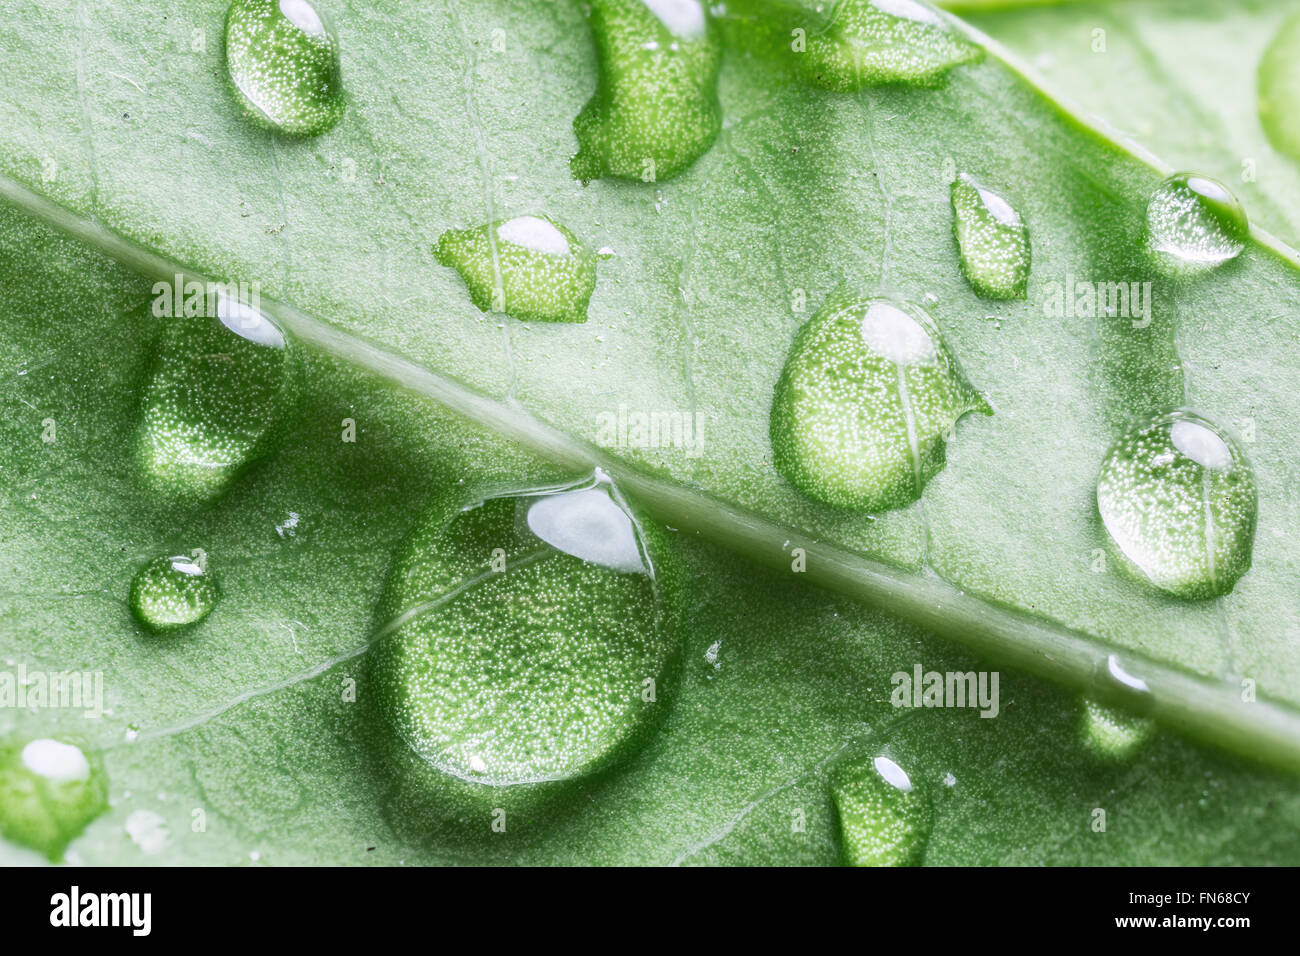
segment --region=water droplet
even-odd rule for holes
[[[380,608],[381,629],[373,660],[381,709],[398,736],[430,765],[464,780],[499,785],[566,779],[582,775],[626,752],[650,725],[664,692],[664,676],[679,651],[680,572],[658,528],[641,523],[607,477],[598,471],[593,479],[575,486],[492,495],[465,507],[463,497],[444,496],[422,520],[397,557]]]
[[[124,828],[127,835],[144,855],[153,855],[159,853],[169,841],[170,835],[163,817],[154,811],[146,810],[136,810],[127,817]]]
[[[0,744],[0,831],[6,839],[42,852],[52,861],[60,860],[67,845],[81,833],[89,823],[107,809],[107,779],[99,762],[80,747],[65,740],[42,738],[24,742],[12,739]]]
[[[887,757],[879,756],[872,759],[846,762],[835,770],[831,783],[832,793],[839,820],[843,852],[846,863],[855,866],[913,866],[922,863],[933,820],[932,807],[926,795],[915,788],[909,776],[897,763]]]
[[[344,103],[337,36],[309,0],[234,0],[228,10],[225,26],[225,56],[230,85],[245,114],[256,124],[294,136],[315,136],[332,128],[343,115]]]
[[[595,40],[599,74],[596,92],[575,119],[574,128],[580,149],[570,162],[574,176],[585,182],[606,176],[650,182],[670,178],[686,168],[711,147],[722,124],[716,89],[716,79],[721,53],[720,43],[701,3],[691,0],[591,0],[587,14]]]
[[[147,563],[137,572],[131,583],[129,603],[134,616],[145,628],[154,633],[164,633],[199,622],[209,614],[215,606],[218,596],[217,586],[211,574],[201,561],[189,556],[162,556]]]
[[[1218,181],[1187,173],[1178,173],[1163,180],[1147,206],[1145,240],[1148,251],[1164,272],[1171,274],[1186,274],[1208,270],[1236,257],[1243,251],[1249,232],[1249,224],[1243,208],[1227,187]]]
[[[954,212],[954,231],[959,247],[962,272],[978,295],[993,299],[1025,298],[1030,265],[1029,233],[1017,213],[1002,197],[962,174],[951,184],[951,199]]]
[[[961,64],[979,60],[983,51],[955,31],[935,8],[918,0],[841,0],[825,30],[808,37],[806,52],[797,55],[801,71],[812,84],[844,93],[870,85],[893,84],[932,86],[940,84],[948,70]]]
[[[1154,585],[1179,597],[1197,599],[1227,594],[1250,567],[1258,500],[1253,472],[1240,449],[1218,426],[1189,411],[1179,410],[1134,427],[1117,442],[1104,460],[1097,482],[1098,509],[1107,530],[1128,563]]]
[[[444,231],[434,252],[440,264],[456,269],[465,281],[474,304],[484,312],[503,312],[521,320],[584,322],[587,318],[587,307],[596,283],[596,255],[568,229],[543,217],[523,216],[470,229]]]
[[[945,466],[945,443],[958,419],[971,410],[992,415],[991,408],[965,380],[932,318],[917,306],[885,299],[862,298],[842,289],[833,294],[819,312],[799,331],[776,389],[770,431],[776,468],[793,484],[814,499],[836,506],[874,511],[899,507],[917,499],[926,483]]]
[[[1155,725],[1151,719],[1132,715],[1124,711],[1085,698],[1082,731],[1083,746],[1101,758],[1119,760],[1132,755],[1154,733]]]
[[[1300,14],[1290,18],[1282,25],[1263,54],[1258,71],[1258,112],[1261,124],[1274,147],[1293,160],[1300,161]]]
[[[159,340],[152,374],[145,390],[141,425],[137,435],[137,455],[149,484],[160,493],[189,500],[211,500],[223,492],[240,472],[268,450],[275,426],[291,403],[296,384],[294,352],[279,328],[259,311],[223,296],[216,303],[217,318],[198,317],[167,320]]]

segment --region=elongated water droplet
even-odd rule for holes
[[[887,757],[878,756],[871,759],[847,762],[836,769],[831,781],[832,793],[839,820],[843,853],[846,863],[853,866],[913,866],[922,863],[933,822],[932,806],[926,795],[916,789],[908,774],[896,763]]]
[[[219,297],[216,303],[217,318],[197,317],[167,320],[160,337],[151,378],[145,388],[141,426],[137,434],[137,455],[149,484],[163,494],[189,500],[209,500],[221,494],[245,467],[269,449],[275,428],[294,396],[297,381],[293,350],[280,329],[263,314],[231,298]]]
[[[565,488],[488,497],[468,507],[449,495],[431,509],[398,555],[379,612],[385,622],[373,659],[382,712],[396,733],[428,763],[463,780],[498,785],[565,779],[585,774],[624,753],[647,727],[668,690],[663,679],[679,651],[680,573],[660,531],[639,521],[606,477],[598,472],[593,480]]]
[[[1090,699],[1085,699],[1082,730],[1083,745],[1096,756],[1110,760],[1119,760],[1127,758],[1137,751],[1154,733],[1155,725],[1150,718],[1136,716]]]
[[[1192,412],[1180,410],[1139,425],[1124,435],[1109,452],[1100,470],[1097,486],[1098,509],[1108,532],[1128,562],[1157,587],[1183,598],[1196,599],[1227,594],[1250,567],[1258,499],[1253,473],[1238,445],[1217,426]]]
[[[954,214],[954,231],[959,247],[962,272],[978,295],[993,299],[1025,298],[1030,265],[1030,249],[1027,229],[1014,209],[1000,196],[963,174],[951,184],[951,198]]]
[[[722,123],[715,87],[721,53],[720,42],[700,0],[593,0],[587,6],[597,54],[599,75],[596,92],[576,117],[573,127],[580,147],[570,164],[575,177],[585,182],[606,176],[650,182],[666,179],[684,170],[712,146]]]
[[[1258,112],[1261,124],[1273,146],[1291,159],[1300,162],[1300,14],[1290,18],[1282,25],[1265,51],[1258,68]]]
[[[848,92],[867,86],[890,84],[937,86],[952,67],[981,59],[982,50],[955,31],[937,10],[920,0],[840,0],[826,29],[807,38],[807,51],[798,55],[799,68],[810,82],[833,91]]]
[[[81,833],[89,823],[107,809],[107,780],[99,761],[76,744],[63,740],[42,738],[24,741],[12,739],[0,744],[0,831],[6,839],[39,851],[55,862],[60,860],[67,845]]]
[[[444,231],[435,250],[435,257],[443,265],[456,269],[465,281],[475,306],[486,312],[503,312],[521,320],[586,322],[588,304],[596,283],[596,254],[568,229],[540,216],[522,216],[470,229]]]
[[[1250,230],[1244,209],[1228,188],[1218,181],[1188,173],[1177,173],[1162,182],[1149,202],[1146,215],[1146,243],[1148,251],[1162,270],[1173,275],[1194,273],[1211,269],[1240,255]]]
[[[818,313],[799,332],[776,389],[770,428],[775,467],[793,484],[814,499],[836,506],[873,511],[899,507],[919,498],[925,484],[945,466],[945,443],[958,419],[970,411],[993,414],[986,401],[966,382],[932,318],[916,305],[883,299],[862,298],[842,289],[833,294]]]
[[[225,56],[230,85],[245,114],[258,125],[296,136],[314,136],[333,128],[344,112],[344,98],[339,59],[339,43],[332,29],[309,0],[234,0],[228,10],[225,26]]]
[[[204,559],[183,555],[158,557],[141,567],[132,580],[129,601],[132,612],[142,626],[154,633],[165,633],[199,622],[209,614],[215,606],[218,596],[217,587]]]

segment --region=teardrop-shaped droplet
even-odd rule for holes
[[[76,744],[64,740],[42,738],[31,740],[9,740],[0,744],[0,832],[9,841],[37,850],[54,862],[61,860],[67,845],[84,831],[88,824],[107,809],[107,780],[99,761]]]
[[[1157,587],[1183,598],[1198,599],[1226,594],[1250,567],[1257,512],[1257,495],[1253,472],[1237,444],[1212,422],[1182,409],[1134,427],[1117,442],[1103,462],[1097,484],[1097,504],[1105,527],[1128,562]]]
[[[1300,162],[1300,14],[1286,20],[1265,50],[1258,69],[1258,112],[1261,124],[1273,146],[1291,159]]]
[[[933,809],[927,796],[915,788],[908,774],[889,757],[878,756],[868,760],[851,761],[838,767],[832,777],[832,794],[838,815],[843,854],[846,864],[854,866],[913,866],[922,863],[933,822]]]
[[[954,230],[959,248],[962,271],[977,294],[990,299],[1025,298],[1030,265],[1029,233],[1016,211],[1000,196],[963,174],[951,184],[951,198],[954,214]]]
[[[971,410],[992,415],[992,409],[965,379],[932,318],[914,304],[856,296],[843,289],[836,292],[798,334],[776,389],[770,429],[775,466],[791,483],[816,500],[839,507],[876,511],[899,507],[919,498],[925,484],[945,465],[945,443],[958,419]]]
[[[200,552],[198,556],[175,555],[158,557],[139,568],[131,583],[129,602],[133,614],[142,626],[154,633],[165,633],[199,622],[211,612],[217,602],[218,588]]]
[[[847,92],[874,85],[899,84],[937,86],[952,67],[981,59],[982,50],[954,30],[937,10],[921,0],[840,0],[826,29],[807,38],[807,51],[796,54],[799,67],[809,82],[834,91]]]
[[[457,269],[466,283],[473,303],[484,312],[503,312],[518,319],[563,322],[586,322],[588,304],[596,283],[596,254],[570,231],[544,217],[528,215],[495,222],[476,228],[443,232],[434,253],[440,264]]]
[[[309,0],[234,0],[228,10],[225,26],[225,50],[227,70],[232,90],[248,118],[260,125],[291,135],[314,136],[333,128],[345,111],[337,35]]]
[[[599,73],[596,92],[576,117],[573,127],[580,147],[570,164],[575,177],[585,182],[606,176],[649,182],[667,179],[685,169],[710,148],[722,124],[715,83],[721,54],[720,41],[700,0],[594,0],[585,6],[595,41]]]
[[[1148,251],[1161,269],[1171,275],[1194,273],[1211,269],[1240,255],[1249,233],[1249,224],[1243,208],[1228,188],[1218,181],[1188,173],[1178,173],[1163,180],[1147,205],[1145,241]]]
[[[1083,721],[1081,734],[1084,746],[1096,756],[1110,760],[1122,760],[1136,752],[1154,733],[1155,723],[1149,718],[1136,716],[1090,699],[1084,699]]]
[[[679,652],[680,574],[659,530],[640,522],[607,477],[597,471],[595,478],[576,486],[488,497],[466,507],[461,498],[443,497],[422,520],[397,557],[380,608],[381,630],[373,659],[381,710],[399,737],[430,765],[464,780],[499,785],[558,780],[583,775],[621,755],[648,728],[666,694],[665,676]]]
[[[297,383],[293,350],[281,330],[261,312],[232,298],[217,296],[215,303],[216,318],[198,317],[167,319],[158,344],[152,375],[145,388],[141,426],[137,434],[137,456],[149,484],[159,492],[184,500],[210,500],[221,494],[244,468],[268,450],[276,427],[292,400]]]

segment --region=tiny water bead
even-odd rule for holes
[[[259,125],[294,136],[315,136],[332,128],[343,115],[344,103],[337,36],[309,0],[233,0],[225,21],[225,56],[230,85],[246,116]]]
[[[496,786],[575,778],[617,758],[650,726],[668,689],[664,682],[680,651],[681,573],[661,531],[640,521],[606,476],[598,472],[593,479],[574,486],[489,496],[465,507],[464,499],[445,494],[420,523],[395,560],[378,615],[383,625],[371,658],[381,712],[398,737],[430,765],[463,780]]]
[[[838,766],[832,776],[831,791],[839,822],[844,861],[851,866],[916,866],[923,861],[933,821],[933,810],[928,798],[916,789],[908,774],[895,762],[887,757],[878,756],[871,759],[850,761]]]
[[[149,485],[164,495],[187,500],[210,500],[221,494],[245,467],[269,450],[275,427],[291,404],[297,386],[294,350],[280,329],[262,313],[232,298],[220,297],[216,304],[216,316],[168,319],[159,338],[152,375],[145,388],[141,424],[137,432],[136,453]]]
[[[1237,199],[1226,186],[1215,180],[1188,173],[1179,173],[1164,179],[1147,206],[1145,243],[1149,253],[1164,272],[1175,275],[1192,273],[1208,270],[1236,257],[1243,251],[1249,232],[1247,216]]]
[[[982,50],[955,31],[938,11],[920,0],[840,0],[825,30],[807,37],[807,50],[797,54],[799,68],[810,83],[839,92],[851,92],[866,86],[895,84],[937,86],[950,68],[982,58]]]
[[[1025,297],[1030,267],[1030,252],[1028,231],[1017,212],[1001,197],[963,173],[951,185],[951,200],[954,213],[954,231],[959,248],[962,271],[977,294],[989,299],[1016,299]]]
[[[586,322],[589,301],[595,287],[597,255],[566,228],[544,217],[530,215],[497,221],[476,228],[443,232],[433,253],[440,264],[456,269],[465,281],[474,304],[484,312],[503,312],[517,319],[562,322]]]
[[[1290,18],[1282,25],[1265,51],[1258,67],[1258,112],[1261,124],[1273,146],[1292,160],[1300,161],[1300,14]]]
[[[217,586],[203,559],[190,556],[160,556],[141,567],[132,580],[129,601],[131,611],[142,626],[154,633],[166,633],[201,621],[213,610],[218,598]]]
[[[1084,747],[1096,756],[1108,760],[1122,760],[1136,752],[1154,733],[1155,725],[1150,718],[1135,716],[1085,697],[1081,734]]]
[[[875,511],[897,508],[919,498],[924,486],[945,465],[945,444],[959,418],[972,410],[991,415],[993,410],[963,376],[932,318],[916,305],[879,298],[862,298],[842,289],[833,294],[819,312],[800,330],[776,388],[770,426],[775,468],[793,484],[813,499],[838,507]]]
[[[1129,564],[1154,585],[1181,598],[1200,599],[1227,594],[1250,567],[1257,512],[1257,491],[1252,470],[1236,443],[1214,424],[1190,411],[1179,410],[1134,427],[1117,442],[1103,462],[1097,484],[1098,509],[1107,531]]]
[[[0,743],[0,834],[10,841],[37,850],[54,862],[60,861],[68,844],[83,832],[86,826],[107,809],[107,781],[102,767],[80,747],[67,741],[47,738],[24,741],[11,739]]]
[[[570,162],[573,175],[584,182],[606,177],[651,181],[667,179],[684,170],[711,147],[722,125],[715,84],[721,55],[720,40],[700,0],[594,0],[585,6],[595,42],[599,73],[596,91],[573,122],[579,150]]]

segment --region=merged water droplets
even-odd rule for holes
[[[258,310],[223,295],[216,300],[216,318],[198,317],[168,320],[160,336],[152,374],[144,392],[142,419],[137,435],[136,454],[150,485],[163,494],[186,500],[210,500],[221,494],[241,471],[269,449],[276,425],[294,398],[297,380],[293,350],[281,330]]]
[[[839,821],[843,855],[846,863],[853,866],[913,866],[922,863],[933,822],[933,811],[929,799],[915,788],[908,774],[889,757],[878,756],[870,759],[848,761],[838,766],[832,776],[831,790]]]
[[[501,786],[582,776],[624,752],[656,715],[666,676],[679,651],[680,573],[657,528],[642,524],[608,479],[598,472],[592,480],[563,488],[490,496],[465,507],[461,498],[446,494],[422,520],[397,557],[379,611],[384,625],[373,658],[381,711],[398,736],[430,765],[464,780]]]
[[[218,598],[217,586],[202,557],[176,555],[157,557],[138,570],[131,583],[129,601],[131,611],[142,626],[154,633],[167,633],[198,622],[205,618],[215,606]]]
[[[597,90],[575,119],[574,128],[580,149],[570,162],[574,176],[585,182],[605,176],[650,181],[666,179],[682,171],[711,147],[721,126],[721,113],[715,89],[721,53],[720,42],[700,0],[591,0],[587,14],[594,35],[599,72]]]
[[[1103,462],[1097,484],[1097,503],[1105,528],[1128,562],[1154,585],[1177,596],[1194,600],[1226,594],[1250,567],[1257,512],[1257,495],[1253,472],[1237,444],[1212,422],[1182,409],[1134,427],[1117,442]]]
[[[983,51],[956,32],[936,9],[919,0],[840,0],[826,29],[807,38],[807,50],[798,55],[799,68],[810,83],[839,92],[855,91],[865,86],[886,84],[939,85],[947,71],[958,65],[979,60]]]
[[[1265,51],[1258,68],[1258,112],[1261,124],[1274,147],[1293,160],[1300,161],[1300,14],[1290,18],[1283,24]]]
[[[41,738],[32,740],[10,740],[0,743],[0,833],[8,840],[37,850],[54,862],[61,860],[67,845],[84,831],[88,824],[107,809],[107,778],[97,759],[77,745],[65,740]]]
[[[1025,298],[1030,266],[1030,252],[1028,231],[1017,213],[1002,197],[962,174],[951,184],[951,198],[954,214],[954,231],[959,248],[962,272],[978,295],[993,299]]]
[[[917,499],[926,484],[945,464],[945,443],[958,419],[971,410],[992,415],[992,409],[965,379],[932,318],[916,305],[879,298],[862,298],[842,289],[833,294],[819,312],[800,330],[776,388],[770,427],[775,467],[793,484],[814,499],[834,506],[875,511],[899,507]]]
[[[291,135],[314,136],[333,128],[344,112],[344,98],[339,59],[339,45],[335,34],[309,0],[234,0],[228,10],[225,26],[225,56],[230,85],[245,114],[257,124]]]
[[[586,322],[588,304],[596,283],[597,254],[567,229],[544,217],[528,215],[490,223],[474,229],[444,231],[434,252],[439,263],[457,269],[466,283],[473,303],[484,312],[503,312],[518,319],[564,322]]]
[[[1134,754],[1154,733],[1155,723],[1149,718],[1136,716],[1090,699],[1084,699],[1081,734],[1084,747],[1098,757],[1108,760],[1122,760]]]
[[[1243,208],[1228,188],[1218,181],[1188,173],[1178,173],[1163,180],[1147,206],[1145,243],[1149,253],[1162,270],[1173,275],[1206,271],[1238,256],[1244,248],[1249,232],[1249,224]]]

